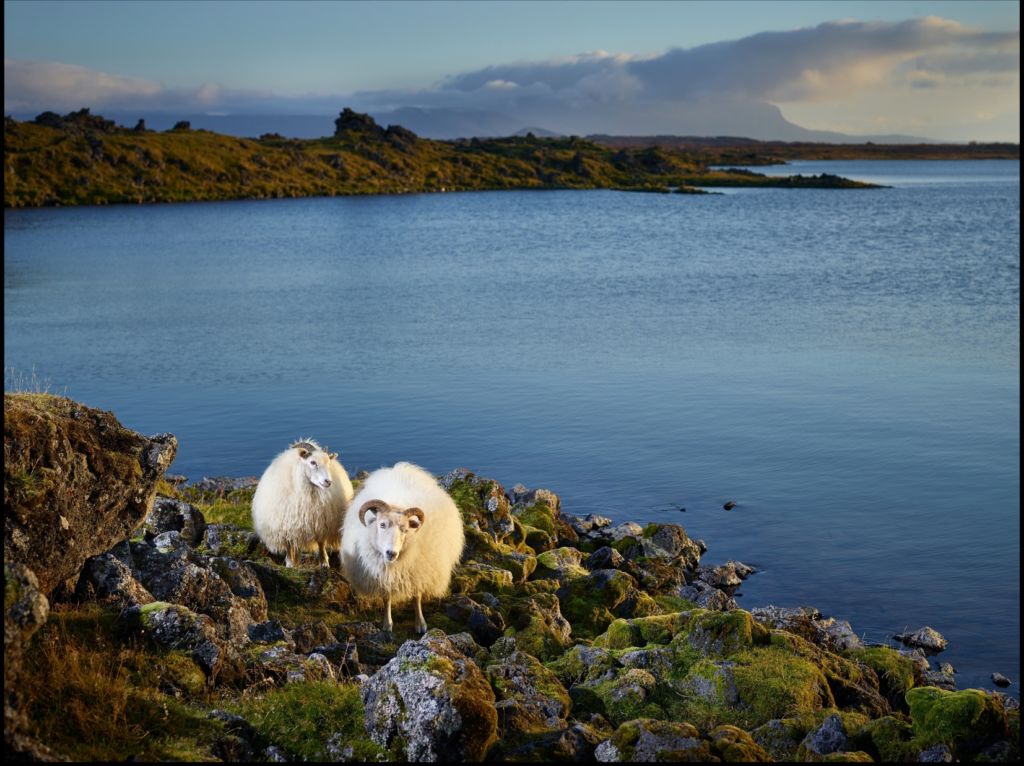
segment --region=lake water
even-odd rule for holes
[[[460,465],[504,483],[553,489],[571,514],[599,512],[618,521],[675,521],[709,545],[706,563],[735,558],[765,570],[743,584],[742,606],[810,604],[851,624],[871,641],[927,624],[945,634],[959,685],[990,688],[994,670],[1011,678],[1020,696],[1019,163],[991,162],[806,162],[768,172],[829,172],[893,185],[883,190],[728,190],[724,195],[692,196],[593,191],[502,192],[4,211],[4,363],[51,380],[52,389],[115,413],[127,426],[147,433],[172,431],[181,443],[173,471],[197,479],[204,475],[259,475],[275,453],[303,435],[326,441],[351,472],[410,459],[440,474]]]

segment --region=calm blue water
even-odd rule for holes
[[[993,670],[1019,681],[1020,484],[1019,377],[1019,166],[1017,162],[805,162],[773,172],[831,172],[894,185],[886,190],[745,190],[704,197],[610,192],[523,192],[4,211],[4,365],[51,378],[52,388],[93,406],[114,410],[125,425],[147,433],[172,431],[181,443],[174,471],[189,476],[259,474],[275,453],[300,435],[325,440],[352,472],[410,459],[439,474],[460,465],[503,482],[553,489],[571,513],[600,512],[617,520],[675,521],[709,544],[708,562],[737,558],[766,570],[744,584],[743,606],[813,604],[874,640],[927,624],[945,634],[960,686],[989,686]]]

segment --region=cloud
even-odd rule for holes
[[[160,81],[109,74],[70,64],[22,59],[4,58],[4,111],[9,112],[42,111],[46,110],[65,111],[82,107],[105,108],[173,109],[187,107],[199,108],[216,105],[246,102],[270,96],[269,91],[249,91],[229,90],[216,83],[206,83],[196,88],[168,88]]]
[[[760,122],[776,119],[766,111],[751,110],[768,104],[821,105],[859,99],[866,94],[903,94],[903,100],[928,97],[930,114],[957,108],[949,89],[992,93],[991,102],[970,107],[1002,112],[1019,104],[1019,31],[991,32],[933,16],[896,22],[833,21],[806,28],[765,32],[739,39],[644,56],[596,51],[548,60],[496,64],[450,76],[427,88],[362,91],[345,95],[312,94],[294,97],[275,96],[265,91],[237,91],[211,82],[196,88],[168,88],[158,81],[111,75],[62,63],[5,59],[5,110],[24,112],[36,109],[106,108],[276,114],[329,114],[345,106],[379,114],[405,107],[501,112],[529,124],[566,132],[679,132],[685,115],[694,131],[734,130],[720,125],[739,124],[750,135]],[[735,116],[704,124],[689,118],[713,101],[718,114]]]

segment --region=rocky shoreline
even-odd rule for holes
[[[164,474],[178,444],[169,434],[148,439],[120,426],[111,414],[47,395],[5,394],[5,757],[18,759],[309,760],[888,761],[1019,760],[1019,703],[1001,692],[957,689],[951,666],[933,660],[945,641],[928,627],[899,637],[906,647],[865,645],[848,623],[806,606],[740,609],[732,594],[756,570],[740,562],[702,563],[708,547],[675,524],[639,524],[567,513],[554,491],[503,485],[459,468],[437,479],[463,512],[467,544],[447,597],[423,606],[430,631],[416,637],[410,608],[396,608],[394,632],[380,631],[380,603],[355,597],[332,555],[331,568],[283,566],[247,527],[255,477],[188,482]]]

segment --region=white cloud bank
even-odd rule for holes
[[[925,109],[931,124],[963,123],[979,112],[1019,112],[1019,31],[991,32],[932,16],[895,23],[838,21],[793,30],[766,32],[744,38],[646,56],[599,51],[548,61],[501,64],[452,76],[427,89],[368,91],[336,96],[276,97],[267,92],[231,91],[211,82],[194,89],[171,89],[156,81],[118,76],[61,63],[5,59],[4,111],[63,110],[81,107],[168,110],[184,108],[302,113],[336,112],[340,104],[376,112],[404,107],[486,110],[512,113],[526,122],[568,132],[670,132],[677,116],[702,102],[792,105],[802,115],[817,104],[860,101],[869,93],[875,109],[892,111],[864,114],[863,125],[870,126],[883,117],[910,126]],[[968,113],[958,107],[958,95],[968,89],[973,93]]]

